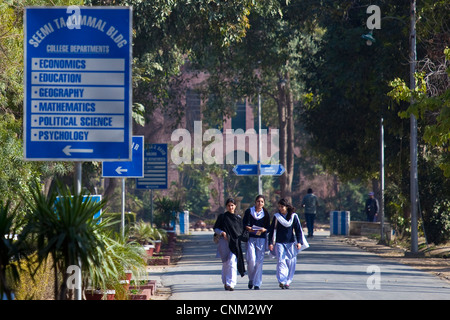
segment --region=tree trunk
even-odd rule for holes
[[[278,82],[277,86],[278,92],[278,98],[277,105],[278,109],[280,144],[279,149],[280,157],[279,155],[280,162],[285,168],[285,173],[280,178],[280,185],[281,197],[286,199],[292,203],[292,188],[294,165],[294,134],[293,111],[293,97],[290,88],[290,84],[289,73],[287,72],[283,75],[280,74],[280,79],[284,79]]]
[[[118,180],[120,179],[111,178],[107,178],[108,183],[106,188],[104,192],[103,198],[107,200],[108,199],[113,195],[115,190],[118,185]]]

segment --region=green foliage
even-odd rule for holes
[[[52,268],[53,262],[50,257],[44,264],[39,264],[36,253],[27,259],[22,259],[17,262],[21,271],[20,274],[20,279],[14,287],[14,295],[16,300],[49,300],[53,299],[54,277],[54,273]]]
[[[399,61],[404,61],[404,54],[408,49],[407,32],[397,20],[383,20],[383,28],[375,33],[378,40],[376,45],[369,47],[361,39],[361,34],[365,33],[364,22],[367,17],[364,7],[353,1],[332,1],[323,6],[318,14],[318,25],[326,31],[314,44],[318,47],[309,58],[303,60],[302,64],[306,70],[302,77],[308,89],[308,95],[304,95],[306,108],[302,116],[302,121],[311,137],[310,144],[321,163],[328,172],[336,172],[342,180],[349,181],[353,179],[371,179],[377,174],[379,167],[379,123],[382,115],[386,125],[386,141],[399,146],[404,132],[393,131],[403,127],[402,120],[398,118],[393,105],[388,109],[389,101],[385,94],[388,92],[387,79],[407,76],[406,70]],[[383,10],[383,16],[401,16],[401,12],[409,12],[406,4],[386,4]],[[397,158],[397,148],[392,148],[393,153],[386,152],[386,159]]]
[[[20,201],[19,194],[26,191],[28,183],[37,176],[36,166],[32,163],[23,160],[23,145],[20,137],[22,128],[22,124],[11,114],[0,114],[0,192],[5,199],[11,199],[14,203],[18,203]]]
[[[9,201],[5,202],[5,203],[0,199],[0,280],[0,296],[5,295],[8,300],[12,299],[12,289],[15,283],[19,281],[19,267],[12,262],[18,259],[19,255],[19,249],[17,246],[17,242],[15,238],[19,233],[19,229],[21,228],[21,222],[17,217],[17,208],[13,209]]]
[[[65,275],[60,288],[55,288],[55,299],[64,299],[66,290],[66,270],[71,265],[81,265],[84,271],[90,266],[99,265],[104,257],[105,243],[105,236],[101,228],[108,223],[105,218],[100,224],[98,219],[93,216],[105,205],[105,201],[95,202],[89,198],[85,199],[83,194],[73,195],[67,187],[59,184],[56,192],[52,192],[48,196],[43,194],[39,184],[35,183],[30,189],[32,197],[24,199],[32,210],[27,217],[28,223],[24,230],[23,237],[31,236],[37,244],[37,258],[41,265],[50,255],[54,262],[54,269]],[[58,283],[56,278],[54,283]]]
[[[175,220],[175,212],[179,212],[181,209],[181,204],[179,200],[172,200],[171,198],[163,196],[165,197],[157,197],[154,203],[157,213],[154,218],[154,223],[159,227],[169,227],[171,221]]]
[[[167,234],[165,230],[156,228],[151,226],[150,223],[141,220],[134,224],[131,230],[131,237],[141,244],[146,244],[152,241],[152,240],[156,240],[167,241]]]

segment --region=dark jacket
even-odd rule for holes
[[[264,209],[264,213],[265,213],[264,217],[261,219],[257,220],[252,216],[250,212],[250,208],[245,211],[243,221],[243,225],[245,229],[246,225],[251,227],[255,225],[255,226],[262,227],[268,230],[269,230],[270,226],[270,217],[268,212]],[[258,236],[255,232],[250,232],[249,235],[250,237],[259,238],[264,238],[267,236],[267,232],[262,233]]]
[[[302,237],[303,232],[298,218],[296,218],[293,222],[291,226],[286,228],[281,223],[277,222],[276,225],[276,239],[275,239],[277,243],[292,243],[296,241],[301,244],[303,244]],[[274,215],[271,225],[269,229],[269,244],[273,244],[273,239],[275,228],[275,221],[278,221]],[[293,235],[295,230],[295,236]]]
[[[241,217],[236,214],[232,214],[227,211],[223,214],[220,214],[215,222],[214,229],[219,229],[226,232],[227,236],[229,240],[229,248],[232,253],[236,255],[237,259],[237,268],[239,273],[243,277],[245,273],[245,268],[243,254],[241,245],[241,241],[244,231]]]

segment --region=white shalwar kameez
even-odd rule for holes
[[[274,248],[274,254],[277,259],[277,264],[276,273],[277,279],[280,284],[287,285],[289,286],[293,279],[295,272],[297,260],[297,255],[299,251],[297,248],[297,242],[276,242]],[[299,230],[301,233],[301,226],[300,221],[296,213],[291,214],[291,218],[288,222],[284,216],[277,212],[274,216],[278,221],[279,224],[287,228],[292,226],[295,221],[298,225],[300,229]],[[305,242],[307,240],[301,240]],[[303,233],[302,236],[303,239]]]
[[[277,263],[276,274],[278,282],[283,284],[290,285],[293,279],[295,272],[296,267],[298,250],[297,249],[295,241],[294,243],[275,243],[275,250],[277,259]]]
[[[221,258],[222,262],[222,283],[227,286],[234,288],[237,282],[237,258],[235,254],[230,251],[229,247],[229,243],[224,237],[220,237],[217,248],[217,252],[216,257]],[[223,231],[219,229],[215,229],[215,232],[220,235]]]
[[[256,287],[260,287],[262,283],[262,278],[263,264],[266,247],[267,242],[266,237],[262,238],[250,237],[247,243],[247,247],[246,254],[248,270],[248,276],[251,284]],[[263,218],[265,214],[262,208],[259,212],[256,212],[255,207],[250,208],[250,213],[255,220],[259,220]]]

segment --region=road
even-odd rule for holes
[[[333,237],[329,237],[327,232],[318,233],[310,242],[311,247],[299,254],[294,279],[289,290],[283,290],[278,287],[275,273],[276,267],[276,261],[266,256],[264,264],[263,283],[259,291],[247,289],[248,278],[238,276],[238,282],[233,292],[225,291],[221,282],[221,264],[220,259],[216,258],[216,246],[212,240],[212,232],[192,232],[183,248],[183,256],[176,266],[166,269],[161,276],[161,280],[164,286],[170,286],[172,293],[170,300],[331,300],[339,299],[350,300],[450,300],[450,284],[430,274],[376,255],[338,241]]]

